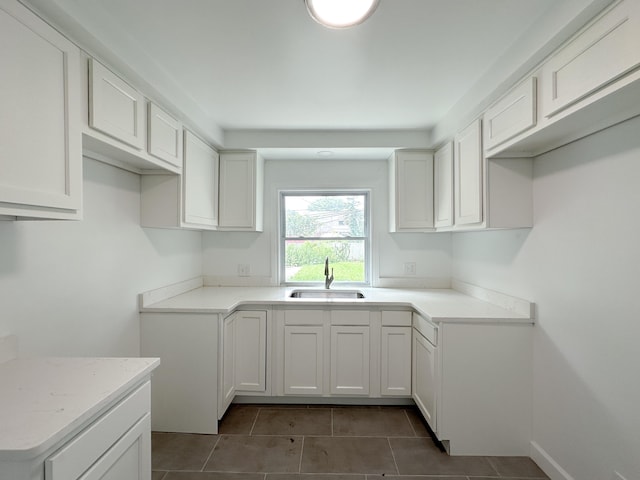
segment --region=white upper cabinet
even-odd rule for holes
[[[453,208],[454,204],[453,183],[453,147],[451,142],[448,142],[435,152],[434,157],[434,199],[435,203],[434,208],[434,226],[438,228],[445,227],[451,227],[453,224]]]
[[[485,112],[484,119],[485,149],[489,149],[506,141],[536,125],[536,105],[537,81],[536,77],[530,77],[507,94]]]
[[[264,160],[254,151],[243,151],[241,152],[223,152],[220,156],[219,221],[219,230],[256,231],[263,231],[263,200]]]
[[[80,83],[80,52],[77,47],[16,1],[0,0],[0,41],[4,47],[0,51],[0,178],[0,216],[15,218],[76,219],[81,217],[82,191],[82,173]]]
[[[599,17],[553,55],[543,66],[544,93],[542,107],[544,116],[550,117],[634,69],[640,64],[640,3],[636,0],[625,0],[619,2],[611,9]]]
[[[185,131],[185,146],[183,180],[183,192],[184,196],[183,213],[184,223],[206,227],[215,227],[218,223],[218,204],[217,200],[219,159],[218,153],[212,148],[190,132]]]
[[[476,120],[460,132],[455,138],[454,184],[455,194],[455,225],[462,225],[482,223],[483,217],[483,158],[481,132],[481,120]]]
[[[89,60],[89,123],[90,127],[121,141],[137,149],[144,149],[144,125],[145,103],[143,95],[123,80],[94,59]]]
[[[148,103],[148,153],[179,168],[182,168],[183,146],[182,124],[161,108],[152,102]]]
[[[219,156],[217,151],[190,132],[185,130],[184,135],[183,175],[148,174],[141,176],[141,225],[145,227],[168,228],[186,228],[202,230],[216,230],[218,222],[218,182]]]
[[[433,153],[425,151],[400,150],[395,152],[389,160],[390,186],[390,232],[416,232],[433,231],[434,224],[433,171]]]

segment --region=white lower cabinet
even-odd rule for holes
[[[202,313],[156,313],[146,312],[140,314],[141,328],[141,356],[160,357],[162,366],[154,373],[151,396],[152,414],[152,429],[156,431],[210,434],[216,434],[218,430],[218,364],[219,315]]]
[[[423,415],[424,418],[435,433],[437,433],[437,417],[436,413],[437,399],[437,389],[438,385],[436,376],[437,372],[436,365],[437,361],[436,348],[432,343],[417,330],[414,330],[413,340],[412,383],[413,399]]]
[[[369,395],[370,391],[369,384],[370,358],[369,326],[331,326],[331,383],[330,394]]]
[[[283,353],[284,361],[283,371],[284,395],[320,395],[324,393],[324,346],[325,328],[321,326],[297,325],[286,325],[284,329]]]
[[[221,397],[217,414],[220,419],[237,394],[266,393],[267,389],[266,375],[267,371],[267,311],[238,311],[225,318],[222,322],[221,360],[222,358],[220,386]]]
[[[381,348],[380,352],[381,378],[381,395],[386,396],[411,396],[411,345],[412,332],[410,326],[381,326]],[[410,312],[403,312],[408,314],[410,319]]]
[[[151,450],[149,402],[150,392],[149,382],[146,383],[51,456],[45,462],[45,480],[150,480]]]

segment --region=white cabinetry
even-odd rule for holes
[[[411,355],[412,343],[411,312],[405,311],[383,311],[381,315],[381,328],[380,369],[381,375],[380,390],[381,396],[411,396],[411,365],[412,359]]]
[[[433,431],[437,434],[437,408],[439,388],[439,381],[437,365],[438,360],[437,351],[437,327],[415,313],[413,316],[414,328],[413,336],[412,383],[413,398],[425,419]]]
[[[221,349],[222,353],[221,380],[221,398],[218,415],[220,419],[237,394],[260,393],[265,394],[267,390],[266,374],[267,370],[267,311],[239,311],[225,318],[222,323],[222,342]]]
[[[407,397],[411,395],[411,314],[407,311],[373,311],[366,309],[350,309],[330,308],[325,310],[303,309],[276,310],[276,339],[274,343],[274,395],[377,397]]]
[[[485,148],[490,149],[510,139],[535,126],[537,119],[536,103],[537,99],[537,77],[531,76],[508,93],[486,111],[484,117]]]
[[[0,216],[55,219],[79,219],[81,215],[82,193],[82,167],[80,101],[80,52],[77,47],[16,1],[0,0],[0,39],[4,47],[0,52],[0,106]]]
[[[389,160],[390,184],[390,232],[411,232],[432,231],[434,226],[433,165],[433,153],[425,151],[419,151],[399,150],[394,153]]]
[[[0,478],[8,480],[151,480],[150,373],[160,364],[157,358],[31,358],[15,358],[0,365],[0,382],[3,394],[3,407],[0,413]]]
[[[219,156],[216,151],[189,131],[185,131],[185,145],[183,179],[183,189],[184,199],[183,212],[185,224],[196,225],[203,228],[211,228],[216,226],[218,222],[218,182]]]
[[[640,65],[640,4],[635,0],[625,0],[620,2],[590,25],[554,54],[543,66],[544,95],[542,105],[543,115],[549,117],[553,115],[636,68]]]
[[[219,230],[258,231],[263,231],[263,200],[264,160],[254,151],[244,151],[242,152],[222,152],[220,156],[219,222]]]
[[[151,459],[150,416],[149,412],[150,392],[149,381],[82,432],[45,461],[45,479],[50,480],[118,480],[123,479],[150,480]]]
[[[148,153],[173,165],[178,168],[182,168],[183,148],[183,143],[182,124],[176,119],[153,102],[148,102]]]
[[[451,227],[453,223],[454,196],[453,191],[453,146],[451,142],[448,142],[435,152],[434,159],[434,226],[438,228],[445,227]]]
[[[443,197],[444,207],[438,199],[437,207],[438,215],[444,219],[438,230],[465,230],[495,228],[514,228],[531,227],[533,223],[533,198],[532,187],[533,167],[532,158],[485,158],[482,148],[482,120],[477,120],[457,134],[454,144],[454,173],[453,178],[454,206],[453,227],[445,226],[448,221],[448,203],[446,195],[437,195]],[[446,169],[438,171],[436,178],[438,185],[445,185],[448,175]],[[439,150],[438,165],[447,165],[447,150]],[[438,188],[447,189],[443,186]]]
[[[483,219],[483,158],[481,128],[481,121],[477,120],[458,133],[455,138],[454,182],[455,200],[455,216],[454,221],[456,225],[464,225],[481,223]]]
[[[204,230],[216,229],[218,221],[218,154],[214,149],[190,132],[185,130],[184,135],[184,166],[182,175],[152,174],[144,175],[141,179],[141,225],[147,227],[170,228],[188,228]]]
[[[331,394],[369,395],[369,359],[370,353],[369,326],[359,326],[331,325]]]
[[[325,352],[327,324],[324,320],[324,312],[320,310],[287,310],[281,313],[284,318],[282,330],[283,336],[278,362],[282,368],[282,381],[283,395],[321,395],[325,393],[325,357],[329,358]]]
[[[135,148],[140,149],[144,148],[144,125],[145,101],[143,95],[123,80],[94,59],[89,59],[89,126]]]
[[[140,313],[141,325],[141,355],[161,358],[162,368],[157,370],[153,377],[152,394],[152,429],[159,431],[216,434],[218,430],[218,350],[219,320],[217,314],[192,313],[148,313]]]
[[[413,313],[413,347],[412,378],[413,398],[432,430],[452,455],[528,455],[531,430],[532,328],[529,324],[466,323],[441,323],[436,325],[420,315]]]

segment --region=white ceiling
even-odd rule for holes
[[[261,131],[427,131],[433,128],[480,79],[542,18],[563,2],[584,3],[588,0],[381,0],[377,12],[365,23],[347,30],[330,30],[319,25],[310,18],[302,0],[24,0],[45,10],[55,4],[85,29],[83,42],[94,50],[108,51],[138,74],[178,111],[195,121],[195,127],[207,135],[218,129],[223,139],[225,132]],[[332,145],[308,145],[316,148]]]

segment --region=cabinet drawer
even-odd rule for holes
[[[323,325],[324,313],[322,310],[286,310],[284,314],[284,321],[285,325]]]
[[[542,109],[545,116],[550,117],[594,92],[639,66],[640,60],[640,3],[635,0],[626,0],[619,3],[597,19],[551,58],[543,67],[544,92]]]
[[[531,77],[509,93],[487,110],[484,117],[486,148],[489,149],[506,141],[536,125],[536,77]]]
[[[429,341],[432,345],[437,346],[438,336],[438,329],[435,325],[416,313],[413,313],[413,327]]]
[[[150,382],[148,381],[115,406],[45,461],[45,480],[76,479],[91,466],[146,414],[150,411]]]
[[[331,313],[331,325],[351,325],[355,326],[364,325],[370,325],[370,316],[369,311],[355,310],[333,310]]]
[[[408,311],[383,311],[381,317],[382,315],[382,326],[412,326],[412,313]]]

